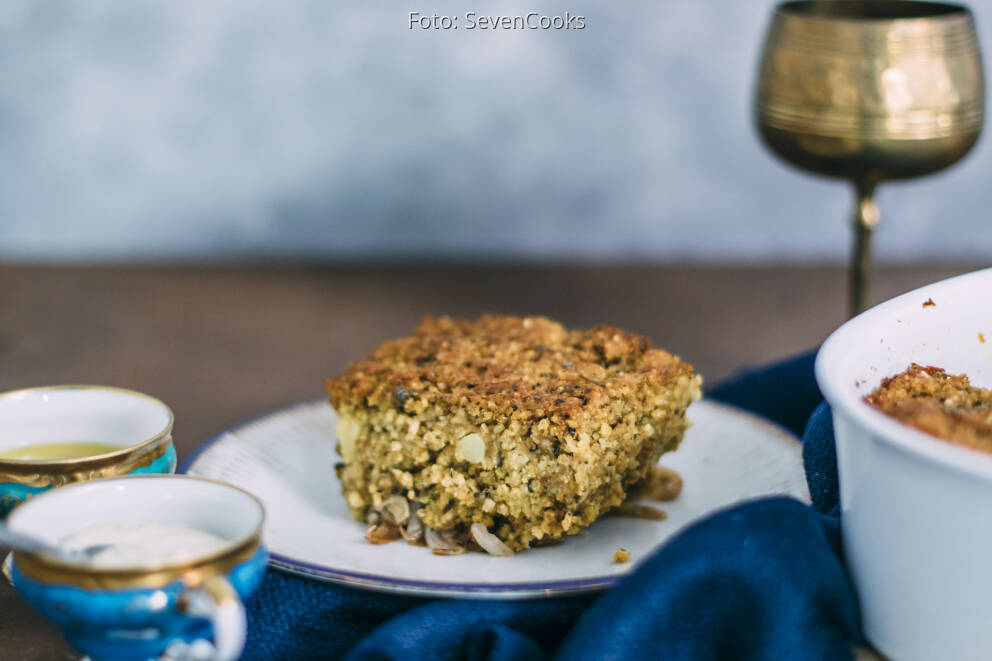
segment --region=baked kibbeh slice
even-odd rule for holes
[[[624,501],[633,486],[644,479],[663,453],[677,448],[687,427],[686,408],[700,396],[700,381],[689,364],[660,349],[652,349],[648,339],[607,326],[571,331],[544,317],[487,316],[474,320],[426,317],[413,335],[384,343],[366,359],[350,365],[339,377],[324,381],[337,415],[337,448],[343,461],[336,467],[345,498],[355,518],[369,523],[368,540],[379,543],[402,536],[411,542],[426,542],[435,553],[452,554],[477,546],[500,556],[577,533]]]

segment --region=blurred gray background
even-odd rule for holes
[[[516,2],[364,2],[240,0],[147,2],[4,0],[0,5],[0,261],[99,261],[273,258],[362,259],[551,259],[744,262],[842,261],[848,252],[851,193],[843,183],[805,176],[781,164],[761,148],[751,123],[750,101],[758,53],[772,3],[719,0]],[[885,261],[988,261],[992,248],[990,142],[984,138],[966,162],[938,176],[882,188],[878,255]],[[408,11],[462,15],[469,10],[493,14],[572,12],[587,17],[584,31],[409,31]],[[992,38],[992,0],[973,4],[986,53]]]

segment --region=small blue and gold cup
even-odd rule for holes
[[[57,544],[90,531],[125,526],[181,525],[209,535],[217,542],[193,552],[155,546],[144,538],[136,552],[134,534],[119,535],[130,548],[132,559],[124,562],[72,561],[36,553],[14,552],[8,572],[15,587],[31,605],[59,625],[69,644],[96,661],[131,661],[170,658],[209,658],[215,661],[235,661],[244,647],[246,623],[243,601],[258,588],[267,567],[268,554],[262,540],[264,509],[256,497],[229,485],[192,476],[125,476],[76,484],[42,493],[14,510],[6,522],[11,529]]]
[[[173,412],[160,400],[138,392],[113,387],[82,385],[66,385],[18,390],[0,394],[0,518],[6,516],[16,506],[43,491],[75,482],[139,473],[175,473],[176,453],[172,442]]]

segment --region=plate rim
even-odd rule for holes
[[[384,575],[347,571],[310,563],[270,551],[270,566],[286,573],[308,579],[361,589],[407,596],[482,599],[531,599],[576,596],[606,590],[630,574],[630,570],[614,574],[577,579],[539,582],[494,583],[456,583],[397,578]],[[268,418],[322,403],[329,405],[325,397],[299,401],[260,414],[235,424],[213,435],[194,449],[177,470],[177,474],[187,474],[201,455],[225,437]],[[771,434],[788,443],[802,457],[802,443],[799,437],[789,429],[757,413],[716,399],[704,398],[699,401],[767,429]],[[754,499],[745,499],[734,504],[712,510],[703,516],[708,517],[726,509]],[[655,551],[665,546],[678,536],[677,532],[656,547]]]

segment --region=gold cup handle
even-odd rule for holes
[[[245,609],[237,593],[224,575],[214,575],[205,578],[194,587],[188,588],[179,599],[183,612],[189,615],[206,618],[211,621],[214,637],[212,645],[209,641],[199,640],[191,644],[180,641],[173,643],[166,649],[163,661],[183,661],[208,658],[212,661],[237,661],[244,647],[247,627]]]
[[[854,217],[854,241],[849,273],[849,316],[854,316],[865,310],[871,260],[870,242],[873,230],[877,226],[880,217],[878,208],[874,201],[875,183],[862,181],[856,183],[856,203]]]

